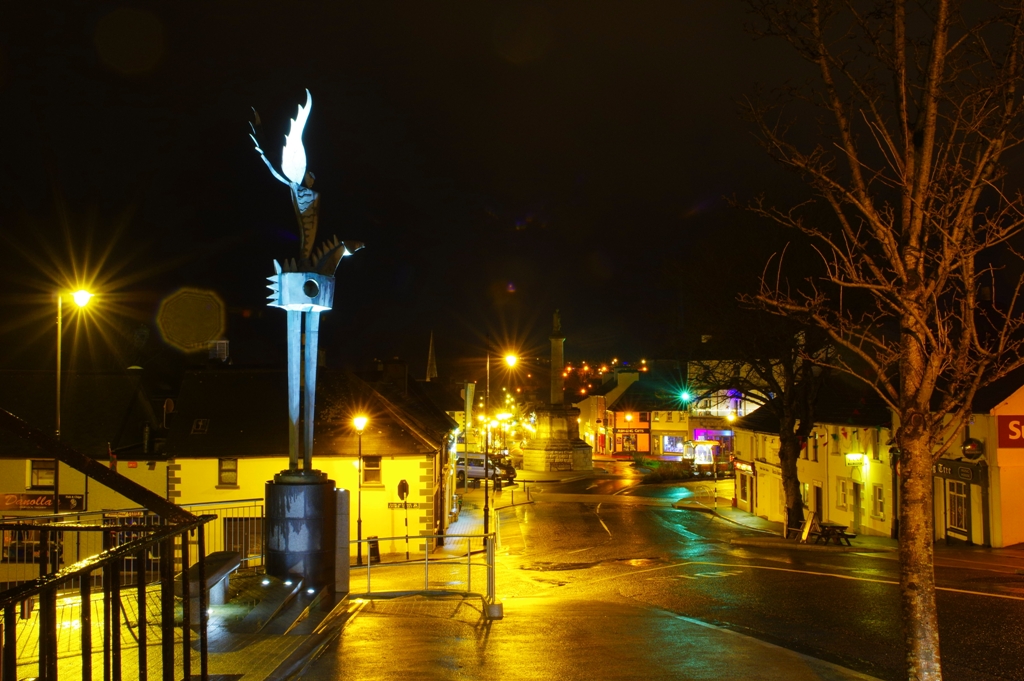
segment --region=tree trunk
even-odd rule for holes
[[[941,669],[933,561],[934,552],[933,505],[933,477],[930,439],[924,427],[925,419],[921,413],[911,411],[903,425],[900,490],[901,501],[899,511],[900,539],[899,543],[901,595],[904,633],[906,644],[908,678],[912,681],[941,681]]]
[[[786,501],[787,515],[786,522],[788,528],[798,528],[802,525],[804,518],[802,497],[798,475],[797,462],[800,452],[800,438],[794,435],[780,436],[780,449],[779,454],[782,480]]]

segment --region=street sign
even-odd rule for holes
[[[423,503],[413,502],[388,502],[388,509],[401,509],[406,508],[411,509],[430,508],[427,504]]]

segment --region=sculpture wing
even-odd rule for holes
[[[285,139],[285,144],[282,155],[282,173],[294,184],[301,185],[305,179],[306,171],[306,156],[302,142],[302,134],[312,105],[311,94],[306,90],[307,100],[305,106],[299,105],[296,117],[292,119],[289,131]]]

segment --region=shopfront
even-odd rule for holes
[[[971,462],[948,459],[940,459],[933,465],[934,481],[935,517],[936,538],[952,542],[982,545],[990,545],[990,526],[988,506],[988,465],[984,462]]]
[[[636,452],[651,453],[650,434],[650,430],[639,428],[615,428],[615,451],[630,454]]]
[[[754,513],[755,507],[756,490],[755,486],[756,480],[756,475],[753,462],[734,460],[736,491],[735,490],[736,507],[747,512]]]

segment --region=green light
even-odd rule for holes
[[[682,400],[682,401],[687,402],[691,400],[691,396],[689,392],[687,391],[683,391],[680,396]]]

